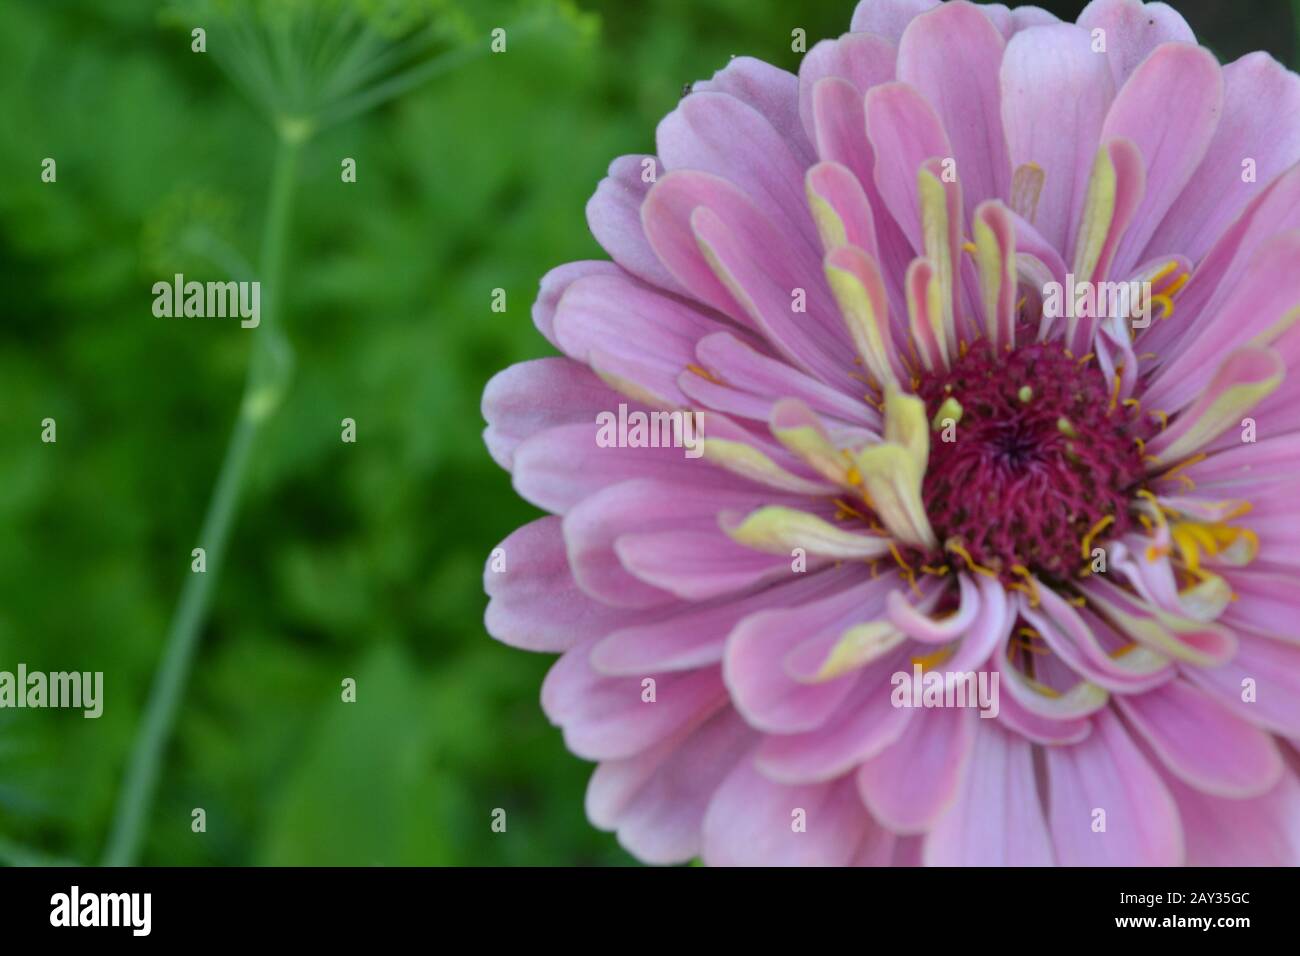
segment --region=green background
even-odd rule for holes
[[[651,4],[584,1],[488,54],[488,29],[512,24],[520,4],[353,0],[353,5],[443,18],[460,32],[437,47],[475,54],[413,92],[322,133],[302,151],[288,251],[282,326],[297,355],[289,392],[256,447],[232,539],[165,761],[140,860],[153,864],[614,864],[631,862],[612,837],[589,827],[581,803],[590,766],[568,754],[537,704],[549,658],[504,648],[483,632],[482,566],[492,546],[535,514],[482,449],[479,404],[483,384],[498,368],[550,352],[528,317],[539,277],[553,265],[603,254],[587,232],[583,207],[611,158],[653,150],[653,130],[689,81],[707,77],[733,54],[751,54],[796,70],[790,30],[804,28],[809,44],[847,30],[852,1],[676,0]],[[200,251],[219,247],[256,260],[276,136],[209,54],[191,53],[188,26],[144,0],[4,0],[0,16],[0,669],[104,671],[105,711],[97,721],[70,710],[0,710],[0,857],[9,862],[99,859],[126,761],[235,415],[253,337],[233,320],[154,318],[151,285],[179,271],[199,280],[225,278]],[[1292,63],[1292,14],[1285,3],[1177,3],[1204,41],[1226,60],[1258,47]],[[58,443],[40,442],[40,421],[57,419]],[[356,158],[357,183],[340,182],[341,158]],[[357,703],[340,702],[342,678],[358,680]],[[357,443],[340,442],[342,418],[357,420]],[[44,157],[57,159],[57,183],[39,181]],[[206,810],[207,832],[191,833],[192,808]],[[507,832],[491,832],[491,812],[507,810]],[[506,289],[507,312],[490,310],[495,287]]]

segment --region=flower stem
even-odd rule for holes
[[[283,271],[300,140],[280,134],[262,241],[261,280],[269,293],[257,327],[240,410],[205,515],[198,544],[205,549],[205,572],[189,574],[180,596],[118,798],[103,862],[107,866],[125,866],[134,864],[154,798],[163,757],[188,678],[226,548],[254,444],[261,427],[283,393],[287,377],[287,345],[277,326],[283,287]]]

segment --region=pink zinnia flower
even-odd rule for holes
[[[1300,79],[1260,52],[1221,68],[1171,7],[1128,0],[1096,0],[1070,25],[1039,9],[909,0],[863,0],[846,35],[810,50],[797,76],[742,57],[689,93],[657,129],[658,156],[616,159],[587,207],[592,230],[614,261],[564,264],[544,277],[533,319],[564,356],[523,363],[498,374],[485,390],[486,442],[523,497],[552,513],[512,533],[486,571],[488,632],[514,647],[563,653],[544,684],[541,703],[575,754],[599,762],[586,796],[588,816],[643,861],[727,864],[1293,864],[1300,861],[1300,790],[1292,741],[1300,738],[1300,381],[1300,146]],[[701,412],[704,457],[679,447],[605,447],[598,416],[624,410]],[[971,707],[898,706],[896,674],[997,676],[996,717]],[[1146,282],[1150,298],[1105,295],[1106,283]]]

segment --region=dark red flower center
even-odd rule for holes
[[[965,550],[970,560],[1011,583],[1027,571],[1050,580],[1071,578],[1090,556],[1091,538],[1104,530],[1106,538],[1126,532],[1132,523],[1128,506],[1144,475],[1141,447],[1131,426],[1136,418],[1116,397],[1093,359],[1072,357],[1059,343],[1033,343],[995,356],[984,342],[976,342],[946,370],[922,377],[917,390],[935,424],[923,492],[927,515],[951,565],[966,565]],[[960,418],[952,415],[951,398],[961,405]]]

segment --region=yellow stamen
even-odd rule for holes
[[[1160,479],[1172,478],[1185,469],[1195,465],[1203,461],[1207,458],[1207,454],[1203,452],[1185,459],[1159,476]]]
[[[1035,608],[1039,606],[1040,602],[1040,597],[1037,587],[1037,582],[1027,568],[1018,564],[1011,567],[1012,572],[1021,576],[1025,579],[1026,590],[1030,597],[1030,605]]]
[[[1161,530],[1165,529],[1167,525],[1164,513],[1159,504],[1157,497],[1149,489],[1141,489],[1136,492],[1137,497],[1143,498],[1149,502],[1151,510]]]
[[[1015,648],[1033,654],[1046,654],[1051,653],[1049,648],[1036,645],[1030,641],[1021,639],[1017,637],[1010,642]]]
[[[1081,542],[1081,556],[1086,559],[1091,556],[1091,546],[1093,539],[1114,521],[1114,515],[1107,515],[1095,523],[1085,535]]]
[[[1216,522],[1178,521],[1171,526],[1171,537],[1178,548],[1179,554],[1189,573],[1203,579],[1204,575],[1201,571],[1202,553],[1213,558],[1243,539],[1249,543],[1252,551],[1257,550],[1258,536],[1250,529],[1232,526],[1223,521]],[[1245,512],[1242,508],[1238,508],[1232,517]],[[1248,503],[1244,510],[1250,510]]]
[[[1026,584],[1019,582],[1010,582],[1005,585],[1008,589],[1016,590],[1024,593],[1030,597],[1030,601],[1031,607],[1038,607],[1037,596],[1033,590]]]
[[[940,664],[951,656],[952,652],[951,647],[943,647],[929,654],[919,657],[912,657],[911,662],[915,665],[920,665],[923,671],[930,669]]]
[[[699,365],[695,364],[688,364],[686,367],[687,370],[711,382],[721,385],[725,383],[711,372]]]
[[[837,498],[832,501],[837,505],[844,517],[853,516],[865,521],[869,521],[868,517],[849,503],[840,498]],[[837,518],[842,516],[837,513]]]
[[[1172,298],[1164,294],[1154,294],[1150,296],[1150,304],[1159,304],[1162,310],[1158,320],[1163,321],[1169,318],[1174,312],[1174,304]]]
[[[953,539],[945,542],[945,549],[954,553],[963,559],[971,570],[977,573],[990,577],[997,578],[997,572],[977,564],[975,562],[970,554],[960,542]]]
[[[1155,273],[1150,277],[1149,282],[1154,286],[1162,279],[1171,274],[1180,266],[1177,260],[1170,260]]]
[[[891,554],[899,566],[901,571],[911,590],[919,597],[921,593],[916,583],[914,570],[911,567],[904,559],[898,550],[894,542],[890,541],[888,546]]]

